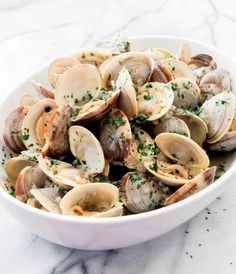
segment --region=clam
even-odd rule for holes
[[[15,182],[19,174],[25,167],[30,166],[34,166],[35,164],[35,162],[28,159],[27,157],[23,156],[19,155],[21,156],[14,157],[7,160],[4,165],[4,169],[9,179]]]
[[[130,169],[135,169],[139,171],[145,171],[145,169],[143,165],[144,161],[149,160],[155,158],[158,152],[158,150],[153,140],[148,133],[139,127],[134,127],[133,130],[133,136],[131,146],[128,157],[124,160],[125,166],[126,166]]]
[[[73,55],[73,58],[79,61],[80,63],[85,64],[90,64],[94,65],[98,67],[106,60],[112,56],[112,51],[108,49],[102,49],[97,48],[93,49],[83,49],[79,52]]]
[[[89,175],[86,169],[86,166],[81,164],[81,165],[76,168],[72,165],[66,162],[65,162],[48,157],[42,158],[44,157],[38,157],[39,166],[44,173],[46,174],[48,178],[56,184],[63,187],[67,189],[77,186],[80,184],[84,184],[89,182],[88,179]]]
[[[47,125],[46,130],[44,134],[45,140],[45,145],[43,146],[42,153],[43,157],[47,156],[48,155],[55,158],[61,157],[65,155],[69,150],[68,127],[69,129],[70,124],[70,120],[71,110],[70,106],[64,106],[60,107],[55,111],[54,111],[52,116]]]
[[[188,78],[176,78],[178,79],[174,79],[168,83],[168,86],[173,90],[174,94],[174,100],[173,105],[177,107],[177,108],[188,109],[194,109],[197,107],[200,96],[200,90],[196,83],[192,80]]]
[[[128,52],[121,55],[118,55],[113,58],[109,62],[106,66],[100,68],[101,74],[102,72],[103,84],[108,88],[112,87],[111,86],[111,82],[117,80],[120,70],[125,67],[129,72],[133,83],[134,85],[141,86],[147,82],[148,82],[151,76],[153,69],[154,64],[151,58],[145,54],[140,52]]]
[[[33,86],[38,93],[42,95],[46,98],[54,99],[55,95],[55,94],[54,90],[50,90],[50,89],[37,82],[33,80],[31,81],[33,85]]]
[[[160,133],[155,139],[155,141],[162,154],[170,160],[168,161],[164,160],[150,161],[146,161],[144,164],[148,171],[155,176],[161,181],[168,185],[176,186],[180,186],[186,183],[191,179],[199,174],[200,172],[208,167],[210,163],[207,155],[205,152],[199,145],[189,138],[175,133]]]
[[[145,50],[144,53],[152,58],[156,61],[159,62],[165,59],[167,59],[171,58],[175,59],[174,55],[169,51],[165,49],[161,48],[150,48],[152,49]]]
[[[183,43],[185,44],[181,44],[183,45],[181,46],[177,55],[179,60],[187,64],[190,62],[191,58],[191,48],[189,44],[187,43]]]
[[[135,172],[129,172],[125,174],[121,180],[121,184],[120,189],[122,195],[121,200],[124,204],[131,212],[135,213],[139,213],[148,211],[153,210],[159,207],[162,201],[167,197],[166,193],[168,193],[168,189],[163,187],[156,181],[149,177],[145,174],[139,172],[133,171]]]
[[[186,110],[185,111],[178,109],[180,110],[176,110],[174,115],[185,123],[189,130],[191,138],[192,139],[201,146],[203,143],[205,141],[208,130],[206,123],[200,117],[195,114],[191,112]]]
[[[30,107],[37,103],[38,103],[39,100],[35,98],[29,93],[23,93],[20,95],[19,104],[21,106],[26,106]]]
[[[112,91],[108,91],[102,88],[100,97],[97,99],[84,104],[84,105],[79,108],[76,108],[72,113],[72,118],[71,116],[72,121],[76,122],[81,122],[81,121],[85,122],[98,121],[104,118],[111,110],[114,105],[115,105],[120,93],[120,90]]]
[[[165,206],[167,206],[177,202],[186,198],[200,191],[209,185],[214,182],[215,173],[216,171],[216,167],[214,166],[215,167],[208,168],[204,170],[204,171],[194,178],[185,184],[176,191],[165,200],[164,205]]]
[[[151,121],[152,121],[156,120],[160,118],[165,114],[166,114],[171,107],[174,99],[174,94],[172,89],[168,86],[162,83],[152,82],[153,83],[148,83],[138,89],[137,95],[137,99],[139,115],[143,115],[146,119],[144,120]]]
[[[116,83],[116,87],[120,89],[121,90],[117,104],[117,107],[123,111],[127,116],[130,119],[138,115],[138,108],[137,104],[136,93],[129,71],[124,67],[119,73]]]
[[[46,179],[47,179],[46,175],[43,172],[38,166],[28,166],[24,168],[23,168],[19,174],[16,181],[15,188],[16,194],[16,198],[24,202],[26,202],[28,198],[32,196],[29,191],[33,188],[40,188],[44,187]]]
[[[60,57],[51,62],[48,68],[48,78],[54,89],[55,87],[57,82],[60,76],[66,71],[70,68],[79,64],[78,60],[77,60],[74,58],[67,56],[65,57]]]
[[[151,77],[151,81],[153,82],[157,82],[166,83],[174,79],[173,75],[169,69],[163,64],[161,63],[155,62],[153,72]]]
[[[48,120],[48,116],[51,117],[52,113],[52,112],[57,106],[54,100],[46,98],[41,100],[37,103],[31,107],[31,108],[26,115],[23,121],[21,128],[21,133],[23,137],[23,141],[25,146],[29,149],[33,149],[36,150],[42,146],[42,143],[39,143],[42,141],[44,133],[46,129],[45,124]]]
[[[129,153],[131,147],[132,137],[131,128],[127,117],[121,110],[115,109],[102,121],[101,126],[100,135],[99,139],[103,149],[106,159],[111,162],[114,161],[119,162],[123,162],[127,157]]]
[[[207,142],[211,144],[215,143],[221,139],[229,130],[233,121],[235,112],[235,98],[232,92],[224,91],[214,96],[205,102],[202,106],[202,110],[200,116],[206,123],[208,127]]]
[[[195,79],[194,74],[190,67],[186,64],[183,62],[179,60],[171,59],[165,59],[160,62],[165,65],[171,72],[175,79],[176,78],[188,78],[194,81]]]
[[[232,81],[231,76],[227,70],[219,68],[219,69],[212,70],[203,76],[200,82],[201,96],[201,102],[203,102],[215,95],[225,90],[231,91],[231,83]]]
[[[166,119],[158,124],[154,126],[153,130],[153,134],[156,136],[161,133],[168,132],[177,133],[186,136],[190,138],[190,133],[189,129],[187,125],[183,120],[176,117],[171,117],[167,119]]]
[[[21,134],[21,128],[22,124],[25,119],[25,116],[29,110],[29,108],[25,106],[22,106],[18,107],[10,112],[4,123],[3,134],[3,139],[7,147],[13,151],[13,152],[18,153],[25,149],[24,140],[26,138],[25,136]]]
[[[40,205],[49,212],[61,214],[60,203],[61,200],[58,189],[50,187],[46,187],[48,188],[34,188],[30,190],[30,192],[31,194]]]
[[[100,143],[94,135],[87,129],[81,126],[72,126],[69,130],[69,137],[70,149],[75,158],[86,165],[89,170],[90,170],[91,174],[101,173],[104,169],[105,165],[105,160],[103,151]]]
[[[80,106],[88,102],[97,98],[100,94],[100,90],[102,86],[102,79],[101,74],[97,67],[89,64],[80,64],[73,67],[64,72],[58,80],[55,89],[55,100],[58,106],[69,105],[75,109]]]
[[[118,188],[111,184],[105,183],[91,183],[93,184],[82,185],[71,190],[62,198],[60,205],[63,215],[74,215],[82,217],[110,217],[121,216],[123,212],[123,208],[121,203],[119,203],[119,192]]]
[[[216,69],[217,65],[215,61],[212,57],[212,56],[205,54],[198,54],[196,55],[191,57],[190,61],[188,63],[189,67],[193,70],[194,76],[197,83],[198,84],[199,84],[202,77],[210,71]]]

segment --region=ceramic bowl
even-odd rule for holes
[[[19,201],[8,194],[4,189],[0,188],[0,201],[6,210],[10,213],[25,227],[30,231],[49,241],[65,246],[78,249],[91,250],[104,250],[124,247],[140,243],[161,235],[175,228],[188,220],[198,213],[213,201],[217,196],[221,194],[231,181],[232,177],[236,175],[236,167],[233,165],[235,158],[233,151],[227,159],[228,171],[219,179],[207,188],[196,194],[182,201],[167,207],[145,213],[128,216],[96,219],[97,218],[81,218],[73,216],[64,216],[45,212],[31,207]],[[210,54],[216,59],[219,66],[228,70],[234,79],[232,83],[236,83],[236,64],[227,56],[217,49],[202,43],[182,38],[158,36],[143,36],[130,38],[132,50],[143,50],[154,47],[162,47],[176,53],[183,42],[189,42],[194,53],[205,52]],[[30,91],[34,92],[30,80],[33,79],[47,85],[47,66],[45,66],[20,84],[17,88],[8,93],[7,98],[0,103],[0,123],[2,125],[5,118],[11,109],[17,106],[20,94],[25,91]],[[6,177],[2,168],[0,171],[1,180]],[[3,157],[4,152],[0,150],[0,161]],[[0,136],[2,136],[2,126],[0,130]],[[235,85],[232,90],[236,91]]]

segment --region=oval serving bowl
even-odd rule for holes
[[[236,156],[233,151],[227,158],[227,167],[228,171],[210,186],[196,194],[184,200],[172,205],[156,210],[134,215],[109,218],[81,218],[73,216],[66,216],[54,214],[42,211],[29,206],[19,201],[11,196],[2,188],[0,188],[0,201],[7,210],[21,223],[32,232],[52,242],[65,246],[78,249],[89,250],[102,250],[120,248],[140,243],[161,235],[173,229],[191,218],[198,213],[220,195],[229,183],[236,172],[236,168],[234,164]],[[193,54],[201,52],[209,53],[216,59],[219,66],[228,70],[231,74],[233,78],[233,91],[235,94],[236,90],[235,84],[236,82],[236,64],[228,57],[217,49],[202,43],[187,39],[164,36],[142,36],[130,38],[131,50],[140,51],[150,48],[157,47],[162,47],[176,53],[183,42],[189,42],[192,48]],[[47,78],[47,65],[27,79],[14,90],[10,92],[4,101],[0,102],[0,123],[3,125],[4,120],[10,110],[17,105],[20,94],[27,90],[34,92],[30,82],[33,79],[43,84],[48,85]],[[1,181],[6,179],[3,169],[0,170]],[[4,153],[1,149],[0,155],[0,159],[4,159]],[[2,126],[0,132],[2,137]]]

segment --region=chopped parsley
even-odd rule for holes
[[[143,96],[145,100],[149,100],[153,99],[153,96],[149,94]]]
[[[142,113],[141,113],[133,119],[135,120],[133,121],[140,123],[140,122],[144,122],[148,120],[147,119],[151,116],[150,115]]]

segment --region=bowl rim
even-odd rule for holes
[[[70,223],[77,224],[95,224],[99,225],[108,224],[121,224],[129,222],[136,222],[144,220],[151,218],[158,218],[158,216],[169,213],[169,212],[173,211],[173,212],[183,207],[187,206],[195,201],[205,197],[210,193],[216,189],[220,188],[222,185],[226,184],[236,170],[234,163],[222,176],[209,186],[197,193],[187,198],[169,206],[161,208],[146,212],[131,215],[114,217],[94,218],[89,218],[74,216],[67,215],[55,214],[38,209],[30,206],[18,200],[10,195],[7,191],[0,187],[0,196],[5,199],[10,203],[21,208],[23,210],[27,211],[27,213],[32,214],[36,216],[40,216],[43,218],[50,219],[54,221]],[[203,47],[207,47],[214,52],[218,53],[230,62],[236,65],[236,64],[229,56],[219,49],[211,45],[201,42],[197,40],[184,37],[169,35],[140,35],[136,36],[131,36],[127,39],[133,41],[143,39],[162,39],[177,40],[181,42],[187,42],[196,44]],[[0,102],[0,107],[9,100],[12,95],[17,88],[22,84],[33,79],[34,75],[45,69],[49,64],[44,64],[37,69],[29,76],[24,79],[13,88],[7,94]]]

